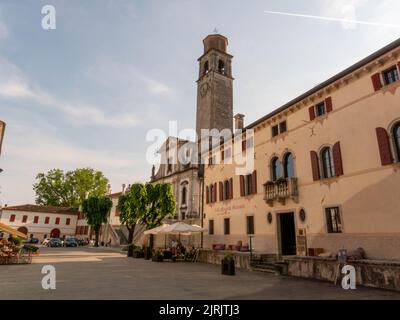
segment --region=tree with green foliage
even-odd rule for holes
[[[127,255],[129,257],[133,255],[133,238],[136,225],[139,222],[140,218],[146,215],[147,209],[146,205],[147,203],[147,196],[146,189],[144,185],[140,183],[134,183],[126,193],[121,195],[118,200],[117,208],[120,212],[119,218],[122,225],[125,225],[127,228],[129,233],[128,238],[128,250]]]
[[[39,173],[36,177],[37,182],[32,186],[36,194],[36,203],[42,205],[79,207],[79,206],[87,196],[93,196],[97,197],[104,196],[107,191],[108,179],[104,176],[102,172],[89,168],[82,168],[64,173],[64,171],[60,169],[53,169],[45,173]]]
[[[163,219],[168,216],[174,217],[176,210],[176,202],[172,190],[172,185],[168,183],[158,183],[154,184],[150,183],[146,183],[145,187],[147,196],[147,203],[146,205],[147,209],[145,213],[141,218],[141,222],[145,224],[146,229],[151,229],[156,227],[160,225]],[[153,235],[150,235],[150,248],[153,248]]]
[[[94,229],[95,233],[95,247],[98,247],[99,233],[102,224],[107,222],[108,215],[112,207],[112,202],[110,198],[106,197],[100,197],[92,196],[87,199],[83,200],[82,205],[82,211],[86,219],[88,224]]]

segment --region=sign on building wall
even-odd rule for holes
[[[296,239],[296,243],[297,255],[300,256],[306,256],[307,250],[307,244],[306,233],[306,229],[298,229]]]

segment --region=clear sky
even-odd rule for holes
[[[229,39],[229,53],[233,54],[234,96],[234,111],[245,114],[245,123],[250,123],[383,46],[400,37],[400,28],[319,20],[301,17],[267,14],[265,10],[357,20],[394,25],[399,22],[400,0],[280,0],[258,1],[226,0],[161,0],[157,1],[123,0],[0,0],[0,118],[7,123],[0,164],[1,204],[34,203],[34,193],[32,189],[36,174],[54,168],[71,169],[88,166],[102,171],[110,180],[113,192],[120,191],[121,184],[147,180],[151,173],[151,165],[146,162],[145,154],[149,143],[145,139],[148,130],[154,128],[167,129],[169,120],[177,120],[179,129],[195,128],[197,59],[203,52],[202,39],[216,28]],[[41,8],[48,3],[56,8],[56,30],[43,30]]]

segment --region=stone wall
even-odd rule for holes
[[[356,283],[363,286],[400,291],[400,262],[396,262],[373,260],[358,260],[356,261],[349,261],[348,264],[354,266],[356,270]],[[288,275],[297,277],[308,278],[332,282],[334,282],[337,270],[338,263],[337,260],[331,258],[309,257],[295,257],[283,259],[288,263]],[[340,270],[337,284],[341,285],[341,275]]]
[[[235,267],[245,269],[250,269],[250,252],[241,252],[225,250],[217,251],[219,250],[204,250],[200,250],[197,262],[209,263],[214,264],[221,264],[221,260],[223,259],[225,255],[230,254],[234,254],[235,263]]]

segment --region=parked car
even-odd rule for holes
[[[81,239],[77,239],[78,243],[80,246],[84,246],[88,244],[87,243],[85,240]]]
[[[61,239],[57,238],[51,238],[47,244],[48,247],[62,247],[62,243]]]
[[[39,244],[39,239],[35,238],[30,238],[26,240],[22,243],[27,244]]]
[[[42,245],[47,245],[50,240],[50,238],[46,238],[42,241]]]
[[[75,238],[67,238],[64,243],[65,243],[65,246],[68,247],[78,247],[79,245]]]

